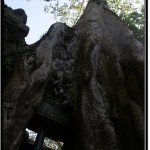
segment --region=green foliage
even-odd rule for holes
[[[107,0],[108,4],[111,10],[115,12],[121,19],[133,32],[133,33],[137,39],[143,43],[144,43],[144,6],[143,1],[139,0],[131,0],[133,1],[127,0]],[[59,19],[59,21],[64,22],[71,26],[75,24],[82,14],[84,10],[87,3],[87,1],[81,0],[70,0],[70,3],[65,3],[62,5],[61,6],[58,0],[56,0],[56,1],[55,5],[50,4],[49,9],[53,10],[50,12],[53,13],[55,18],[55,19]]]
[[[107,0],[107,2],[111,10],[115,12],[121,19],[132,31],[134,35],[137,39],[143,43],[144,43],[144,0]],[[77,21],[83,13],[86,6],[88,2],[88,0],[66,0],[66,2],[64,3],[60,3],[63,1],[55,0],[44,0],[51,3],[43,8],[45,12],[49,12],[49,11],[53,14],[56,21],[64,22],[69,26],[74,26]]]
[[[4,63],[4,67],[6,72],[8,72],[8,73],[13,71],[14,63],[19,59],[20,59],[23,53],[22,51],[23,47],[23,44],[19,44],[16,49],[12,52],[12,54],[7,57]]]
[[[12,9],[12,8],[7,7],[3,8],[5,9],[5,13],[13,19],[18,21],[19,22],[20,21],[20,17],[14,14],[13,10]]]
[[[108,4],[111,10],[115,12],[121,19],[129,28],[133,33],[136,38],[143,43],[144,43],[144,1],[142,0],[124,0],[108,0]]]
[[[62,150],[61,149],[63,148],[61,148],[63,145],[63,143],[59,141],[55,141],[50,139],[46,137],[45,137],[44,141],[44,145],[52,149]]]
[[[83,12],[88,1],[89,0],[66,0],[66,3],[60,3],[59,0],[53,0],[53,2],[51,2],[49,6],[45,6],[44,9],[45,13],[46,12],[50,11],[54,16],[54,19],[57,21],[63,22],[68,23],[66,24],[70,26],[74,25],[83,13]]]

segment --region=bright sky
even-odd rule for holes
[[[29,1],[25,0],[5,0],[5,4],[6,4],[12,8],[12,9],[16,9],[20,8],[24,9],[28,17],[27,20],[27,26],[29,26],[30,30],[28,35],[25,39],[27,44],[31,44],[39,40],[42,35],[47,31],[52,24],[56,22],[53,18],[53,16],[49,13],[45,13],[44,11],[44,7],[45,5],[49,5],[49,2],[45,2],[44,0],[33,0]]]
[[[5,4],[6,4],[12,8],[12,9],[16,9],[20,8],[24,9],[28,17],[27,20],[27,26],[29,26],[30,30],[28,35],[25,39],[27,44],[31,44],[39,40],[42,35],[46,32],[47,32],[50,26],[56,22],[52,14],[49,13],[51,12],[45,13],[44,10],[44,6],[47,5],[48,5],[53,2],[46,2],[43,0],[29,0],[31,1],[23,0],[5,0]],[[68,2],[68,0],[60,0],[58,1],[62,4],[66,2]],[[141,0],[142,3],[145,0]]]

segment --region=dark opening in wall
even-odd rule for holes
[[[29,142],[30,140],[33,144],[35,142],[37,135],[37,133],[33,131],[28,129],[27,127],[26,130],[28,132],[29,136]]]
[[[42,150],[62,150],[62,148],[64,144],[63,142],[59,141],[60,140],[55,141],[47,137],[45,137],[46,134],[44,130],[42,130],[38,133],[35,132],[26,128],[26,130],[28,133],[28,138],[27,149]]]

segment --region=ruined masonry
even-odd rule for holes
[[[54,140],[64,142],[63,150],[144,150],[144,112],[145,108],[144,97],[144,47],[133,35],[131,31],[125,26],[115,13],[108,9],[107,4],[100,0],[89,0],[88,4],[83,15],[73,27],[69,27],[63,23],[56,23],[51,26],[44,36],[40,40],[33,44],[27,45],[24,39],[29,34],[29,27],[26,26],[27,16],[22,8],[14,10],[5,5],[3,7],[3,18],[2,23],[4,33],[2,55],[2,74],[3,78],[2,83],[3,90],[2,91],[2,141],[4,150],[18,150],[29,149],[28,144],[28,136],[24,130],[28,128],[38,133],[37,139],[33,146],[35,150],[39,150],[42,148],[44,137],[48,137]]]

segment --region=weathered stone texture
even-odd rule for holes
[[[24,11],[25,10],[19,9],[13,10],[5,5],[3,9],[4,13],[3,21],[2,23],[4,31],[3,30],[4,36],[4,44],[3,56],[5,58],[10,54],[17,49],[18,46],[20,46],[20,47],[25,44],[25,42],[24,38],[28,35],[29,29],[29,28],[30,27],[26,26],[27,16]]]
[[[90,0],[84,13],[75,26],[71,28],[62,23],[57,23],[51,26],[47,33],[37,43],[21,48],[22,54],[14,63],[13,72],[9,77],[9,82],[4,84],[3,99],[3,136],[5,148],[7,150],[15,149],[22,135],[23,131],[33,119],[34,114],[42,116],[48,119],[47,126],[51,124],[56,123],[57,128],[53,127],[56,131],[61,126],[65,126],[61,136],[66,136],[64,139],[65,143],[64,150],[71,150],[144,150],[144,49],[142,44],[134,38],[131,32],[114,13],[109,10],[106,3],[100,1]],[[22,23],[26,23],[26,16],[22,10],[20,10],[14,13],[23,16]],[[4,31],[11,34],[11,29]],[[7,37],[6,42],[12,40]],[[59,136],[58,131],[56,136]]]

